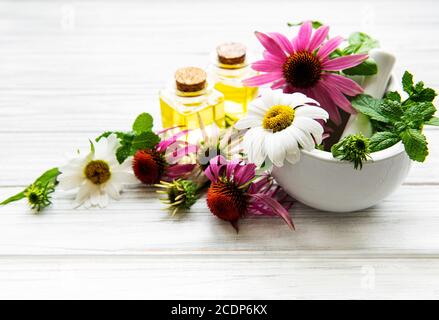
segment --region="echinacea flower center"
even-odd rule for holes
[[[288,57],[286,61],[283,66],[283,74],[286,81],[293,86],[299,88],[308,88],[314,86],[316,82],[320,79],[322,68],[320,60],[316,57],[313,53],[305,51],[300,51]]]
[[[273,131],[274,132],[282,131],[291,125],[294,119],[295,115],[295,110],[289,106],[279,105],[275,105],[270,108],[265,115],[263,119],[263,123],[262,124],[264,129]]]
[[[232,182],[219,180],[219,181],[212,183],[208,190],[207,197],[207,203],[209,208],[214,215],[221,219],[232,222],[238,221],[241,216],[245,214],[248,204],[248,199],[244,189],[240,188]]]
[[[105,161],[101,160],[94,160],[90,162],[89,162],[85,168],[84,171],[85,177],[94,184],[98,185],[102,184],[106,182],[110,179],[111,175],[110,167],[109,166]]]
[[[138,150],[134,156],[133,163],[133,170],[136,177],[143,183],[147,185],[158,183],[163,175],[167,165],[166,161],[164,157],[163,153],[157,151],[153,149],[147,149],[143,150]]]

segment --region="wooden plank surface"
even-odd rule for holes
[[[124,193],[121,201],[113,203],[105,210],[73,210],[71,204],[72,196],[57,192],[54,206],[42,214],[33,215],[23,202],[0,208],[0,298],[225,298],[437,298],[439,294],[439,208],[439,130],[433,128],[426,131],[430,144],[430,156],[426,163],[414,165],[404,185],[379,205],[361,212],[337,214],[316,211],[297,203],[291,211],[297,227],[293,233],[278,219],[255,218],[242,221],[238,236],[229,225],[212,217],[202,200],[186,215],[174,220],[164,212],[151,189],[135,186]],[[439,45],[435,39],[439,28],[438,1],[398,1],[330,1],[232,1],[36,1],[0,1],[0,199],[18,191],[45,169],[63,162],[65,153],[86,145],[88,140],[106,129],[126,129],[138,113],[146,111],[154,115],[159,126],[157,92],[168,80],[174,69],[183,65],[207,66],[209,52],[222,40],[244,41],[254,53],[261,51],[252,33],[256,29],[263,31],[288,31],[285,22],[319,18],[332,26],[332,34],[348,35],[351,31],[362,30],[379,39],[383,47],[397,54],[399,72],[408,69],[431,86],[439,88]]]

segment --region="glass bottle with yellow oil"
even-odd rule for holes
[[[200,68],[192,67],[186,67],[177,70],[175,74],[175,79],[168,87],[160,91],[160,103],[163,128],[167,128],[179,126],[192,130],[198,129],[202,126],[207,127],[215,123],[219,127],[225,127],[225,122],[224,99],[224,95],[213,88],[213,83],[208,83],[206,72]]]
[[[224,94],[225,100],[226,121],[229,126],[246,114],[248,104],[258,95],[258,89],[254,87],[245,87],[241,81],[257,74],[249,65],[247,61],[246,47],[241,43],[228,42],[220,45],[216,48],[216,52],[213,58],[213,62],[209,68],[209,73],[212,79],[215,83],[215,88]]]

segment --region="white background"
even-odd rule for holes
[[[426,163],[414,165],[406,182],[394,194],[377,206],[362,212],[338,214],[320,212],[298,204],[290,211],[297,227],[296,232],[290,232],[281,220],[268,218],[244,220],[238,236],[229,225],[211,216],[202,199],[189,214],[174,219],[166,215],[152,190],[140,187],[127,190],[120,202],[113,203],[105,210],[72,210],[70,197],[57,192],[54,206],[40,215],[31,214],[24,202],[0,208],[0,298],[351,298],[439,298],[439,129],[429,128],[426,133],[430,142],[430,156]],[[88,139],[105,130],[126,130],[138,113],[151,112],[159,123],[157,90],[164,85],[177,67],[188,65],[206,66],[209,52],[222,40],[244,41],[252,50],[261,50],[253,35],[253,30],[289,32],[285,22],[317,18],[332,26],[331,34],[347,36],[352,31],[364,31],[379,39],[383,48],[397,54],[399,72],[408,69],[430,86],[439,88],[438,1],[432,1],[224,1],[35,1],[0,1],[0,199],[20,190],[43,171],[62,162],[64,154],[88,144]]]

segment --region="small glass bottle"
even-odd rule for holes
[[[210,66],[209,71],[210,75],[215,83],[215,89],[223,93],[225,98],[225,108],[227,124],[231,125],[247,113],[247,105],[258,95],[258,88],[254,87],[245,87],[241,81],[257,74],[249,65],[247,61],[246,48],[243,44],[230,42],[219,45],[216,49],[216,53],[213,58],[214,62]]]
[[[175,74],[175,81],[166,88],[160,91],[160,103],[163,128],[167,128],[179,126],[192,130],[198,129],[202,126],[207,127],[214,124],[221,128],[225,126],[224,98],[223,94],[214,89],[212,84],[208,83],[206,72],[200,68],[190,67],[186,67],[177,70]]]

